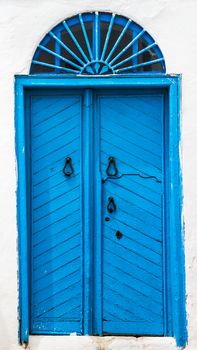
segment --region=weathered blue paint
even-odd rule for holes
[[[83,156],[83,168],[82,172],[83,186],[83,226],[84,248],[83,252],[84,256],[84,334],[92,334],[92,300],[93,276],[92,272],[93,270],[92,266],[93,252],[93,242],[92,233],[94,229],[93,214],[93,204],[94,200],[93,191],[94,180],[93,169],[93,112],[92,93],[90,89],[86,89],[84,92],[84,103],[83,107],[84,111],[83,118],[83,144],[82,148]]]
[[[28,253],[29,249],[28,244],[28,228],[27,201],[27,194],[26,187],[27,189],[26,174],[27,174],[26,167],[26,150],[25,121],[24,98],[24,91],[22,86],[18,86],[16,89],[15,112],[16,112],[15,124],[16,130],[16,144],[17,166],[17,177],[18,175],[17,184],[17,222],[19,235],[18,238],[19,262],[19,342],[26,344],[28,343],[29,333],[29,268]]]
[[[103,193],[102,188],[103,188],[101,172],[100,145],[100,136],[101,130],[99,126],[99,107],[98,103],[97,94],[94,94],[94,131],[94,194],[94,199],[95,197],[94,206],[94,216],[95,220],[94,227],[94,257],[95,255],[93,271],[95,276],[94,280],[93,301],[94,301],[93,308],[93,334],[103,335],[102,308],[102,293],[103,295],[102,286],[102,281],[103,265],[102,261],[103,257],[102,250],[103,249],[101,236],[103,219],[102,211]]]
[[[172,302],[172,312],[173,334],[176,338],[177,346],[184,346],[187,341],[187,325],[185,303],[185,277],[184,254],[184,237],[182,209],[182,176],[179,152],[180,142],[180,83],[181,81],[179,77],[176,82],[171,84],[169,94],[169,121],[170,125],[169,144],[169,180],[170,188],[169,192],[170,214],[170,247],[168,247],[174,255],[174,260],[171,255],[171,294],[173,295]],[[177,278],[178,274],[180,278]]]
[[[17,76],[16,81],[16,146],[18,165],[19,179],[17,196],[18,200],[19,257],[20,281],[20,311],[21,329],[20,336],[21,342],[27,342],[29,330],[29,308],[28,281],[30,273],[28,265],[28,215],[26,207],[27,200],[26,185],[26,153],[28,149],[25,139],[24,94],[27,89],[48,89],[52,88],[67,89],[75,88],[87,89],[85,93],[84,114],[86,121],[85,135],[92,139],[91,131],[92,115],[92,95],[91,88],[125,88],[129,89],[140,88],[144,92],[148,89],[165,88],[167,98],[166,109],[169,113],[169,140],[167,136],[168,152],[165,161],[165,168],[168,173],[168,184],[165,189],[169,224],[165,231],[169,231],[166,239],[167,262],[165,274],[169,277],[165,287],[167,291],[166,304],[170,306],[171,311],[167,310],[166,316],[167,320],[164,329],[164,335],[174,335],[179,346],[185,345],[187,338],[185,310],[184,261],[183,238],[183,231],[181,219],[182,202],[181,191],[181,180],[179,154],[178,150],[180,133],[179,126],[179,95],[180,76],[160,75],[156,76],[146,75],[140,76],[134,75],[130,77],[105,77],[95,78],[59,76]],[[86,282],[84,298],[84,333],[102,334],[102,303],[96,304],[92,314],[91,304],[92,300],[92,281],[91,277],[92,269],[91,262],[92,256],[85,256],[84,267],[86,271],[84,282]],[[99,232],[101,232],[101,216],[98,216],[95,227],[94,248],[97,252],[98,256],[97,262],[94,267],[94,273],[97,277],[95,283],[98,288],[94,289],[94,299],[101,298],[101,273],[103,268],[98,258],[102,256],[102,243],[99,238]],[[101,193],[101,175],[99,171],[98,141],[95,142],[94,155],[96,160],[93,165],[96,176],[93,181],[93,169],[88,175],[86,170],[86,185],[93,182],[98,185],[94,194],[100,198],[94,209],[94,217],[102,206]],[[86,235],[93,225],[91,217],[84,211],[82,216],[84,221]],[[92,208],[92,195],[89,189],[81,202],[88,208]],[[86,164],[90,166],[93,155],[93,148],[88,149],[88,143],[86,139]],[[88,234],[84,243],[84,249],[91,249],[93,242]],[[125,333],[125,328],[120,324],[120,333]],[[94,129],[94,138],[98,136]],[[95,122],[97,123],[99,117],[95,117]],[[27,265],[21,262],[27,261]]]
[[[83,313],[82,309],[83,281],[82,227],[81,216],[81,171],[81,141],[82,97],[80,91],[75,90],[66,93],[36,91],[26,95],[26,103],[30,98],[30,151],[28,157],[31,169],[30,180],[30,186],[28,192],[31,199],[31,229],[29,233],[31,246],[30,297],[30,333],[35,334],[68,334],[72,332],[83,333],[82,320]],[[66,177],[62,171],[67,157],[71,157],[73,173],[70,177]]]
[[[163,170],[162,158],[163,152],[164,92],[127,90],[103,91],[98,93],[99,119],[99,124],[94,126],[97,130],[100,126],[100,151],[101,177],[106,180],[103,184],[102,225],[102,241],[103,247],[102,252],[103,270],[102,285],[103,297],[102,295],[103,334],[145,334],[164,335],[164,312],[165,306],[163,301],[165,292],[163,288],[163,255],[165,251],[163,245],[162,198],[163,194],[162,179]],[[108,159],[112,155],[115,159],[118,173],[116,177],[109,178],[106,173]],[[116,210],[110,214],[107,209],[108,201],[112,196],[116,204]],[[124,235],[119,239],[115,236],[118,229]],[[109,217],[109,221],[104,220]]]

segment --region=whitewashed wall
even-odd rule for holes
[[[184,202],[185,236],[187,286],[187,311],[189,335],[187,350],[197,350],[197,344],[197,33],[197,0],[72,0],[0,0],[0,350],[7,350],[20,349],[17,338],[17,240],[16,217],[16,200],[15,196],[16,184],[14,126],[14,74],[28,74],[31,59],[37,45],[43,36],[55,25],[67,17],[76,14],[81,11],[100,10],[115,12],[129,17],[146,28],[149,33],[155,38],[162,50],[166,61],[168,73],[183,73],[182,98],[182,145],[183,167]],[[160,338],[104,337],[106,338],[72,336],[68,337],[60,337],[35,336],[30,338],[30,349],[35,350],[147,350],[170,350],[177,349],[173,338]]]

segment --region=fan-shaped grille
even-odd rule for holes
[[[46,35],[39,45],[33,57],[30,73],[59,73],[78,74],[99,75],[108,74],[131,73],[150,71],[165,72],[165,62],[161,51],[151,36],[141,27],[133,21],[122,16],[108,13],[94,12],[96,13],[85,13],[69,18],[58,25]]]

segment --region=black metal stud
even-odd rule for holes
[[[118,229],[116,232],[116,235],[117,239],[121,239],[123,235]]]

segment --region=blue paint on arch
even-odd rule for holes
[[[31,74],[48,72],[49,75],[55,73],[59,74],[66,73],[70,74],[91,75],[116,74],[127,74],[146,71],[158,73],[166,71],[165,62],[162,52],[158,45],[146,30],[132,20],[123,16],[111,13],[99,12],[86,12],[66,19],[53,28],[42,40],[38,46],[33,57],[30,72]],[[108,25],[106,34],[104,28]]]
[[[20,334],[20,341],[27,343],[29,331],[29,276],[30,274],[28,262],[28,234],[29,230],[27,200],[28,202],[28,193],[26,192],[27,180],[26,176],[28,172],[26,160],[28,149],[25,133],[25,122],[24,99],[26,89],[31,89],[43,91],[50,88],[68,89],[75,88],[77,81],[77,87],[81,89],[87,89],[85,102],[85,113],[87,116],[86,135],[91,138],[94,136],[89,134],[91,126],[88,122],[92,112],[91,105],[91,88],[108,89],[114,88],[141,89],[141,91],[164,89],[169,102],[166,106],[169,111],[169,123],[170,127],[168,145],[167,150],[168,154],[166,168],[170,169],[168,178],[170,186],[167,189],[166,194],[169,205],[168,216],[169,228],[167,247],[169,253],[168,257],[170,262],[170,266],[166,265],[170,272],[168,282],[166,287],[168,291],[167,296],[167,304],[171,298],[171,312],[166,315],[170,316],[165,327],[164,335],[172,335],[176,337],[178,346],[184,346],[187,340],[186,320],[185,311],[185,291],[183,233],[181,217],[182,206],[181,179],[179,156],[178,150],[179,148],[180,129],[179,122],[179,91],[180,77],[160,75],[156,77],[152,76],[136,76],[138,75],[127,78],[123,77],[115,78],[84,78],[54,77],[22,76],[16,78],[16,146],[18,171],[19,175],[17,196],[18,210],[19,252],[20,292],[20,321],[21,325]],[[101,317],[102,311],[99,305],[95,309],[96,311],[92,313],[92,274],[91,255],[86,255],[84,261],[86,273],[86,301],[84,304],[84,315],[86,315],[86,323],[84,323],[84,331],[86,335],[96,331],[90,329],[96,321],[96,316]],[[86,191],[86,196],[82,201],[83,206],[90,209],[91,207],[91,194]],[[86,250],[91,249],[93,242],[91,237],[86,236]],[[86,234],[90,231],[92,223],[90,218],[85,217],[86,223]],[[86,161],[90,165],[93,154],[87,143],[87,151],[90,152]],[[102,327],[99,323],[99,317],[97,320],[96,332],[102,335]],[[97,185],[96,195],[99,195],[99,189],[103,185],[96,180]],[[98,251],[102,248],[98,238],[96,238],[96,244]],[[97,235],[101,228],[99,220],[96,225],[96,229]],[[98,264],[95,268],[95,272],[98,274],[101,268]],[[91,179],[91,171],[89,176],[86,180],[88,184]],[[99,296],[99,290],[96,291],[93,297]],[[97,170],[99,165],[97,160],[94,165]],[[122,333],[125,334],[125,329],[121,327]],[[96,206],[102,205],[99,201]],[[111,334],[114,331],[110,329]]]

